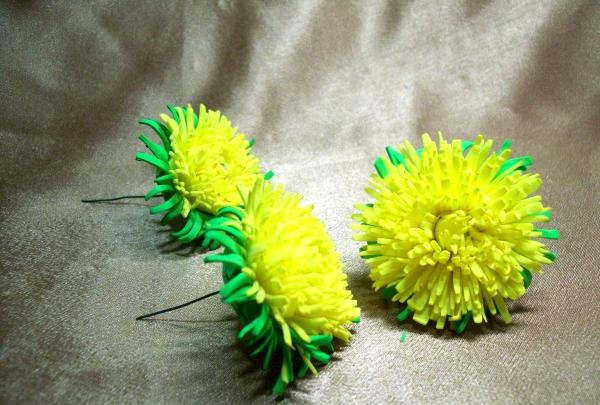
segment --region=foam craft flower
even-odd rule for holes
[[[529,156],[511,158],[510,141],[505,141],[498,152],[491,152],[492,142],[478,135],[474,142],[457,140],[447,143],[439,132],[439,149],[426,133],[422,136],[424,148],[417,150],[407,141],[396,150],[386,147],[388,157],[380,157],[375,164],[377,174],[372,175],[366,192],[373,198],[373,204],[355,205],[360,212],[352,217],[360,223],[352,225],[357,232],[354,239],[368,243],[361,248],[361,255],[370,267],[370,276],[376,290],[383,289],[385,298],[403,303],[404,307],[397,317],[401,322],[411,316],[416,322],[426,325],[431,319],[440,330],[449,319],[458,333],[463,331],[471,318],[476,323],[487,322],[487,313],[500,314],[506,323],[512,322],[505,301],[521,297],[532,280],[532,272],[540,274],[542,265],[553,262],[556,256],[535,238],[559,239],[558,230],[536,228],[533,223],[551,220],[551,210],[542,204],[540,196],[529,196],[538,190],[542,183],[539,175],[524,173],[533,162]]]
[[[171,234],[182,242],[188,243],[202,236],[204,231],[204,223],[215,215],[221,207],[241,204],[241,198],[237,188],[250,189],[261,174],[258,159],[250,153],[253,141],[248,141],[244,135],[231,126],[231,122],[218,111],[207,110],[204,105],[200,105],[198,116],[189,104],[186,108],[168,106],[173,117],[163,114],[159,115],[164,123],[155,120],[144,119],[139,122],[152,128],[160,138],[162,145],[151,142],[143,133],[138,137],[153,154],[137,153],[136,160],[144,161],[157,168],[155,181],[156,185],[144,198],[148,199],[161,194],[166,201],[150,209],[151,214],[167,212],[160,223],[165,224],[180,216],[186,220],[185,225],[179,230]],[[266,176],[270,178],[270,171]]]
[[[317,375],[313,362],[327,363],[333,351],[332,338],[338,338],[345,342],[352,336],[345,325],[359,321],[360,311],[348,288],[347,276],[343,273],[339,255],[322,222],[312,214],[312,206],[300,206],[301,195],[290,193],[259,178],[254,187],[243,199],[243,207],[226,207],[221,209],[216,218],[209,221],[203,244],[208,245],[214,241],[225,247],[223,253],[207,256],[206,262],[222,262],[224,285],[220,292],[224,302],[231,304],[239,316],[242,326],[238,337],[253,349],[251,356],[264,354],[263,367],[268,367],[276,353],[281,354],[281,370],[273,391],[278,396],[295,377],[303,378],[308,370]]]

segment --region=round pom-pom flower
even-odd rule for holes
[[[539,196],[529,196],[538,190],[542,183],[538,174],[525,174],[532,161],[529,156],[511,158],[510,141],[505,141],[498,152],[491,152],[492,142],[478,135],[474,142],[457,140],[447,143],[439,133],[439,148],[427,134],[423,134],[423,149],[415,150],[407,140],[398,150],[387,147],[388,157],[380,157],[375,164],[377,174],[373,174],[366,192],[373,198],[373,204],[356,205],[359,212],[352,217],[360,223],[352,226],[358,231],[354,238],[367,244],[361,248],[361,255],[370,267],[370,276],[376,290],[383,289],[384,297],[404,304],[398,318],[401,322],[411,316],[416,322],[426,325],[431,319],[441,330],[449,319],[458,333],[462,332],[471,318],[476,323],[487,322],[487,314],[500,314],[507,324],[512,320],[505,301],[517,299],[525,293],[534,273],[540,273],[542,265],[551,263],[556,256],[535,238],[558,239],[558,230],[536,228],[533,223],[547,221],[551,218],[550,209],[544,206]]]
[[[278,396],[295,377],[304,377],[307,371],[318,374],[313,362],[327,363],[333,351],[332,338],[348,341],[352,335],[345,325],[359,321],[360,311],[348,288],[347,276],[343,273],[339,255],[322,222],[312,214],[312,206],[300,206],[301,195],[290,193],[259,178],[251,191],[244,196],[242,207],[224,207],[208,224],[203,244],[216,242],[224,247],[224,252],[206,257],[206,262],[222,262],[224,285],[220,292],[224,302],[231,304],[239,316],[242,328],[238,336],[252,351],[251,356],[262,354],[264,369],[278,353],[281,359],[281,367],[278,379],[272,391]]]
[[[186,222],[180,230],[173,232],[173,236],[186,243],[202,237],[204,230],[204,223],[215,215],[221,207],[241,204],[241,198],[237,188],[250,189],[261,174],[258,159],[251,154],[252,141],[248,141],[244,135],[231,126],[231,122],[218,111],[207,110],[204,105],[200,105],[198,116],[189,104],[186,108],[168,106],[173,117],[161,113],[162,122],[149,119],[142,119],[139,123],[150,126],[160,138],[162,145],[151,142],[143,133],[139,138],[153,154],[138,153],[135,159],[147,162],[156,168],[155,186],[145,197],[149,199],[160,194],[164,197],[164,202],[149,209],[152,214],[167,212],[160,223],[165,224],[179,217],[184,218]]]

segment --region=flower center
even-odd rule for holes
[[[471,216],[467,215],[463,210],[458,210],[451,213],[441,215],[435,224],[434,229],[434,237],[442,249],[456,253],[461,246],[465,247],[465,240],[470,237],[469,233]]]

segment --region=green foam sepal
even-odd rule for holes
[[[525,289],[527,289],[530,285],[532,281],[533,277],[532,272],[526,269],[524,269],[521,271],[521,275],[523,279],[523,284]]]
[[[399,322],[403,322],[407,319],[412,315],[414,311],[412,310],[407,306],[397,315],[397,319]]]
[[[453,321],[452,324],[457,334],[462,334],[466,328],[470,319],[472,318],[472,313],[473,312],[469,311],[458,321]]]

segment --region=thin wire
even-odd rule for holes
[[[143,195],[126,195],[124,196],[116,197],[112,198],[96,199],[82,199],[81,202],[84,203],[90,203],[107,202],[120,200],[127,199],[138,199],[146,197]],[[158,197],[162,195],[158,195],[154,197]]]
[[[155,312],[137,317],[136,320],[140,320],[164,313],[176,310],[187,306],[197,302],[218,294],[219,293],[218,289],[217,291],[212,292],[203,296],[182,304],[172,307]]]
[[[172,311],[185,307],[210,297],[218,294],[220,291],[215,291],[210,293],[203,296],[182,304],[162,310],[158,311],[148,314],[137,317],[136,320],[142,320],[153,316]],[[80,201],[83,203],[92,203],[105,202],[116,201],[126,199],[136,199],[145,198],[145,195],[125,195],[127,196],[113,197],[115,198],[93,199],[86,199]],[[162,196],[162,194],[159,194],[152,197],[158,197]]]

